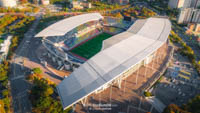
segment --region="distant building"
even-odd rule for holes
[[[200,23],[200,9],[194,9],[193,12],[192,18],[191,22],[196,23]]]
[[[0,7],[15,7],[17,4],[16,0],[0,0]]]
[[[189,8],[193,6],[195,6],[196,2],[196,0],[169,0],[168,6],[173,9],[174,8],[179,8],[177,9],[182,8]]]
[[[190,22],[192,15],[192,8],[187,8],[185,9],[181,9],[178,17],[177,22],[179,24],[186,23]]]
[[[92,4],[90,2],[78,0],[76,1],[71,1],[71,7],[75,9],[80,9],[87,8],[91,8],[92,6]]]
[[[4,42],[0,44],[0,63],[7,58],[8,53],[10,44],[11,44],[11,40],[12,36],[8,36],[4,41]]]
[[[199,47],[200,47],[200,35],[196,37],[198,38],[196,40]]]
[[[41,4],[44,5],[49,5],[50,3],[50,1],[48,0],[41,0]]]
[[[173,9],[174,8],[182,8],[184,5],[184,1],[186,0],[169,0],[168,6]]]
[[[200,35],[200,23],[189,23],[188,26],[188,28],[186,32],[188,34]]]
[[[109,5],[110,4],[114,4],[125,5],[129,3],[129,0],[108,0]]]
[[[188,8],[184,8],[186,9],[182,8],[180,11],[179,15],[177,19],[177,23],[179,24],[183,24],[192,23],[190,22],[195,23],[200,23],[200,9]]]
[[[190,8],[191,6],[192,0],[184,0],[184,3],[182,8]]]
[[[196,8],[200,7],[200,0],[192,0],[191,5],[192,8]]]
[[[169,0],[168,6],[173,9],[174,8],[179,8],[177,9],[182,8],[198,8],[200,5],[200,0]]]

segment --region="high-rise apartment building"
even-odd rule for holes
[[[191,22],[196,23],[200,23],[200,9],[194,9],[193,12],[192,18]]]
[[[179,24],[186,23],[190,21],[192,16],[192,8],[187,8],[185,9],[181,9],[178,17],[177,22]]]
[[[180,8],[184,7],[185,1],[191,1],[189,0],[169,0],[168,6],[173,9],[174,8]]]
[[[76,0],[78,1],[74,0],[72,0],[70,1],[71,7],[71,8],[78,9],[88,8],[92,8],[92,4],[90,2],[82,0]]]
[[[186,33],[189,34],[199,35],[200,33],[200,23],[189,23],[187,26],[188,29],[187,29]],[[199,39],[199,41],[200,41],[200,40]]]
[[[200,0],[192,0],[191,5],[192,8],[199,8],[200,6]]]
[[[199,8],[200,6],[200,0],[169,0],[168,6],[173,9],[174,8]]]
[[[182,8],[180,11],[179,15],[177,20],[178,24],[186,24],[191,22],[196,23],[200,23],[200,9],[188,8]]]
[[[182,8],[190,8],[191,6],[192,0],[184,0],[184,3]]]

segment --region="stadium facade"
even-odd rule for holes
[[[120,89],[122,80],[128,77],[140,67],[144,65],[148,64],[152,61],[153,57],[155,57],[157,50],[163,46],[167,45],[168,41],[168,37],[170,33],[171,28],[171,24],[169,20],[165,18],[150,18],[146,19],[142,19],[138,20],[126,30],[110,38],[103,41],[103,45],[102,50],[91,58],[86,61],[82,64],[81,64],[79,68],[75,70],[57,86],[57,90],[62,102],[63,109],[66,109],[80,101],[83,103],[86,98],[93,93],[98,93],[104,90],[113,84],[117,83]],[[63,29],[71,27],[61,21]],[[103,17],[98,14],[93,15],[100,18],[96,18],[101,22]],[[79,16],[90,15],[90,14],[79,15]],[[83,21],[87,22],[90,20],[85,20]],[[75,28],[79,25],[74,25]],[[37,35],[40,37],[43,35]],[[74,24],[77,22],[73,22]]]

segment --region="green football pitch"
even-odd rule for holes
[[[110,38],[112,35],[105,33],[103,33],[90,40],[75,48],[71,50],[71,52],[76,54],[87,59],[91,58],[93,56],[99,52],[101,50],[102,46],[103,40]]]

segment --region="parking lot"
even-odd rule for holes
[[[185,104],[186,103],[197,94],[199,94],[200,92],[200,88],[198,87],[200,84],[200,78],[198,75],[198,74],[191,64],[187,58],[187,57],[182,56],[177,52],[174,53],[173,59],[165,74],[159,84],[156,85],[152,92],[154,95],[166,105],[173,103],[179,105]]]

